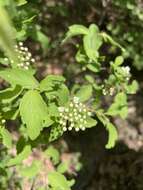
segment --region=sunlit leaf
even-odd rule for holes
[[[38,92],[39,91],[34,90],[30,90],[24,95],[20,103],[20,113],[23,123],[26,124],[27,130],[29,136],[32,140],[36,139],[39,135],[41,130],[42,130],[45,125],[46,118],[49,117],[47,107],[44,101],[41,96]]]
[[[37,87],[38,87],[39,83],[38,82],[32,75],[30,72],[22,69],[14,68],[16,69],[7,69],[0,71],[0,77],[7,81],[8,82],[12,85],[19,85],[25,88],[29,89],[33,89]]]

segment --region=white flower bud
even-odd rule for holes
[[[72,129],[71,125],[68,129],[70,132]]]
[[[27,70],[29,69],[27,66],[23,67]]]
[[[71,117],[74,115],[71,113],[68,115]]]
[[[64,116],[64,119],[67,120],[68,118],[68,116]]]
[[[24,63],[28,66],[31,64],[28,62]]]
[[[73,99],[74,103],[78,103],[79,102],[79,98],[78,97],[74,97]]]
[[[63,113],[60,113],[60,116],[63,116]]]
[[[26,51],[28,51],[28,48],[26,47],[23,49]]]
[[[78,114],[78,118],[81,118],[81,115]]]
[[[70,103],[70,107],[73,107],[74,106],[73,103]]]
[[[8,58],[4,58],[4,61],[8,61]]]
[[[72,124],[69,126],[74,127],[74,123],[70,123]]]
[[[22,46],[23,46],[23,42],[19,42],[19,45]]]
[[[83,115],[83,119],[86,119],[86,115]]]
[[[65,126],[66,126],[66,122],[63,121],[62,125]]]
[[[65,108],[63,107],[58,107],[59,112],[64,112]]]
[[[69,121],[72,122],[73,122],[73,118],[70,118]]]
[[[80,121],[81,122],[85,121],[81,118]]]
[[[67,131],[67,128],[65,127],[63,127],[63,131]]]
[[[35,59],[33,58],[32,57],[31,62],[35,62]]]
[[[78,115],[76,111],[74,114],[74,116],[77,116]]]
[[[78,128],[74,128],[76,129],[74,130],[78,132],[80,129]]]
[[[87,113],[89,117],[90,116],[93,114],[90,112]]]

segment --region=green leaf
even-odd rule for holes
[[[16,69],[7,69],[0,71],[0,77],[7,81],[8,82],[12,85],[19,85],[23,87],[28,89],[32,89],[37,88],[39,84],[37,80],[34,78],[30,72],[22,69],[14,68]]]
[[[31,146],[30,145],[26,145],[22,151],[22,152],[18,154],[15,158],[10,159],[8,163],[7,162],[7,166],[9,166],[18,165],[22,163],[22,161],[26,159],[31,153]]]
[[[94,76],[89,75],[85,75],[85,79],[90,83],[93,84],[95,81],[93,77]]]
[[[83,127],[89,128],[93,127],[97,125],[97,121],[94,119],[90,117],[89,116],[86,120],[87,123],[83,125],[85,126]]]
[[[60,163],[57,168],[57,172],[58,172],[62,174],[66,172],[67,171],[68,171],[69,166],[68,162],[62,162],[64,163]]]
[[[66,38],[62,41],[64,42],[68,39],[74,36],[80,35],[84,35],[88,34],[88,28],[84,27],[86,26],[76,24],[71,26],[70,25],[68,32],[66,34]]]
[[[20,6],[27,4],[27,0],[18,0],[18,1],[17,5]]]
[[[119,47],[124,53],[125,51],[125,50],[120,44],[113,40],[113,38],[109,35],[103,32],[101,34],[105,42],[109,42],[110,43],[114,46]]]
[[[13,86],[15,87],[8,88],[5,90],[1,90],[0,93],[0,102],[4,103],[3,104],[12,102],[14,99],[15,99],[21,94],[22,90],[20,86]]]
[[[127,93],[130,94],[135,94],[139,88],[138,82],[136,80],[132,80],[134,81],[129,85],[126,87]]]
[[[117,139],[118,139],[118,134],[116,128],[109,120],[105,115],[103,112],[103,110],[98,110],[98,112],[96,112],[96,114],[98,118],[103,124],[106,128],[109,134],[108,137],[108,141],[105,147],[109,149],[114,147]]]
[[[83,85],[77,92],[75,95],[75,96],[79,97],[81,102],[83,102],[89,100],[89,99],[92,95],[92,85]]]
[[[63,76],[57,75],[48,75],[47,77],[43,79],[40,83],[40,88],[41,92],[46,91],[53,91],[55,89],[56,91],[58,87],[59,89],[59,85],[63,83],[64,81],[65,83],[65,78]]]
[[[59,188],[61,190],[70,190],[70,189],[67,179],[64,177],[65,176],[57,172],[51,172],[49,173],[48,174],[48,180],[50,185],[54,188]]]
[[[52,160],[55,165],[59,163],[60,159],[60,155],[58,151],[57,152],[57,148],[56,150],[53,146],[49,146],[48,148],[44,153],[45,155],[52,159]]]
[[[19,109],[18,108],[14,108],[10,107],[12,108],[6,111],[3,111],[4,118],[7,120],[16,120],[17,117],[19,113]]]
[[[94,24],[93,24],[91,25],[90,25],[88,34],[84,36],[83,43],[84,41],[84,49],[89,59],[90,59],[96,62],[98,57],[99,57],[98,49],[99,49],[102,44],[102,39],[100,35],[99,36],[99,31],[98,27]]]
[[[119,66],[124,62],[124,58],[121,56],[117,56],[119,57],[116,57],[114,64],[117,66]]]
[[[54,123],[56,124],[52,125],[51,132],[50,130],[49,142],[51,142],[59,138],[63,135],[63,131],[61,127],[58,123]]]
[[[59,117],[59,112],[58,108],[55,103],[50,103],[48,107],[49,113],[50,116],[55,117]]]
[[[68,88],[65,86],[67,85],[61,84],[59,89],[57,91],[58,100],[59,104],[63,106],[67,104],[69,100],[70,94]]]
[[[116,130],[115,126],[111,123],[109,123],[111,122],[107,123],[106,127],[109,133],[108,142],[106,145],[106,148],[109,149],[114,147],[115,145],[115,143],[118,138],[117,130]]]
[[[94,65],[92,62],[91,64],[87,64],[87,68],[91,71],[96,73],[100,71],[100,65],[98,63],[94,63]]]
[[[20,166],[20,171],[19,171],[22,176],[28,178],[32,178],[36,176],[40,171],[42,166],[40,165],[42,165],[40,161],[36,160],[34,161],[33,161],[32,165],[28,167],[22,168]]]
[[[34,90],[30,90],[24,95],[20,103],[20,113],[23,123],[26,124],[28,134],[31,140],[33,140],[37,138],[39,136],[40,132],[43,128],[47,117],[49,117],[47,107],[44,101],[41,96],[38,92],[39,91]]]
[[[114,103],[111,105],[107,112],[108,115],[114,116],[119,115],[122,119],[123,117],[123,119],[127,117],[128,112],[127,101],[127,97],[125,93],[121,92],[122,93],[118,93],[115,97]]]
[[[49,47],[49,39],[44,33],[39,30],[37,30],[36,37],[38,41],[39,41],[41,45],[43,50],[46,51]]]
[[[11,148],[12,146],[12,139],[11,135],[7,129],[3,127],[1,128],[0,129],[0,134],[2,137],[2,141],[4,145],[8,148]]]

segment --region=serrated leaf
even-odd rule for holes
[[[86,26],[76,24],[71,26],[70,25],[68,32],[66,34],[66,38],[62,41],[64,42],[68,39],[74,36],[81,35],[86,35],[88,32],[88,28],[84,27]]]
[[[8,130],[6,128],[2,127],[1,129],[0,127],[0,134],[2,137],[2,139],[3,145],[7,147],[7,148],[11,148],[12,146],[12,137]]]
[[[9,166],[18,165],[22,163],[22,161],[26,159],[31,153],[31,146],[30,145],[26,145],[22,151],[22,152],[18,154],[15,158],[10,159],[8,163],[7,162],[7,166]]]
[[[7,69],[0,71],[0,77],[7,81],[8,82],[12,85],[19,85],[23,87],[28,89],[32,89],[37,88],[39,84],[37,80],[34,78],[30,72],[22,69],[14,68],[16,69]]]
[[[83,40],[84,44],[84,49],[89,59],[90,59],[96,62],[98,57],[99,57],[98,49],[99,49],[102,44],[102,39],[100,35],[99,36],[99,31],[98,27],[94,24],[90,25],[89,29],[88,34],[84,36]]]
[[[89,99],[92,95],[92,85],[83,85],[77,92],[75,95],[75,96],[79,97],[80,101],[83,102],[89,100]]]
[[[45,122],[47,117],[49,117],[47,107],[44,101],[41,96],[38,92],[39,91],[34,90],[30,90],[24,95],[20,103],[20,113],[23,123],[26,124],[28,135],[32,141],[33,140],[36,139],[39,135],[41,130],[42,130],[44,126],[44,122]]]
[[[48,180],[50,185],[55,188],[59,188],[61,190],[70,190],[70,188],[67,180],[64,175],[61,174],[57,172],[51,172],[49,173],[48,174]]]

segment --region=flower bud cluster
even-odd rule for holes
[[[19,42],[19,44],[15,46],[15,50],[18,54],[18,58],[19,62],[18,67],[21,68],[28,70],[30,65],[35,62],[35,61],[34,57],[33,59],[31,54],[28,49],[28,48],[23,46],[23,42]],[[14,63],[14,61],[12,60],[7,59],[9,58],[5,58],[5,61],[10,61],[10,63]]]
[[[130,67],[128,66],[122,66],[121,68],[123,72],[123,74],[126,78],[128,81],[130,77]]]
[[[90,113],[84,104],[80,102],[78,97],[73,97],[72,101],[69,103],[68,107],[59,107],[60,118],[59,122],[63,130],[64,131],[68,131],[66,130],[72,131],[70,130],[75,129],[75,131],[83,130],[83,132],[86,128],[87,118],[89,116],[91,116],[91,111]]]
[[[108,90],[105,88],[102,89],[102,92],[104,96],[108,95],[113,96],[115,91],[115,88],[114,87],[110,87]]]

